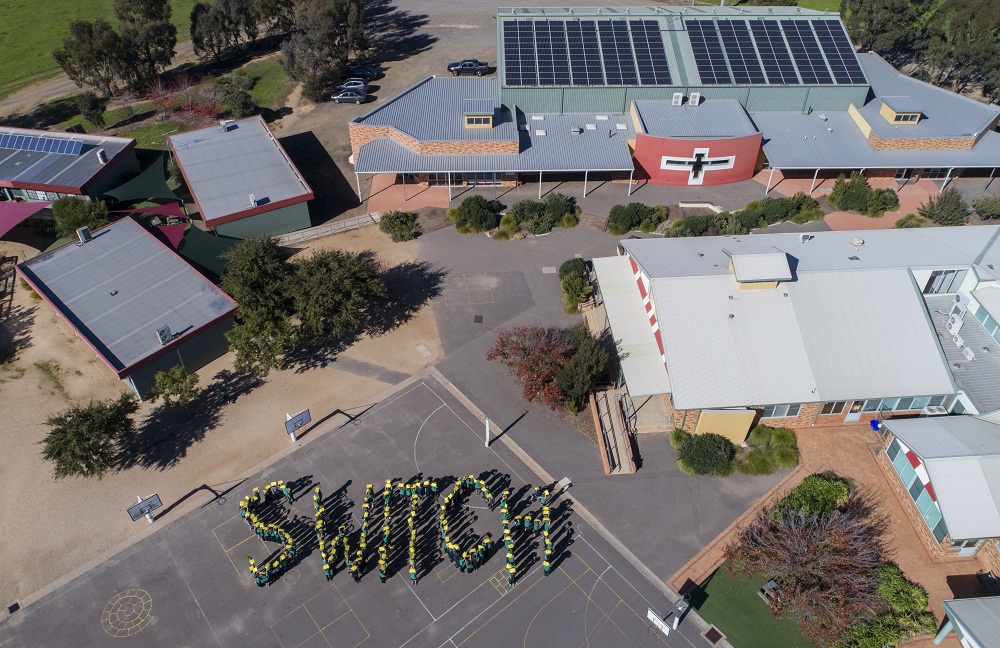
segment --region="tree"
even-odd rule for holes
[[[241,308],[236,322],[226,334],[226,338],[235,354],[234,365],[237,371],[250,373],[263,377],[279,366],[281,356],[291,345],[293,337],[292,328],[288,316],[283,313],[270,314],[260,311],[245,311]]]
[[[862,51],[875,51],[895,65],[900,65],[914,58],[920,48],[922,32],[922,17],[926,4],[921,0],[842,0],[840,7],[841,14],[845,16],[845,25],[856,47]]]
[[[253,236],[232,247],[222,255],[226,263],[220,282],[221,288],[240,305],[240,312],[259,312],[270,318],[286,313],[287,298],[286,294],[289,271],[276,240],[272,238]]]
[[[51,53],[59,66],[76,85],[82,88],[88,86],[94,88],[106,96],[111,96],[119,83],[123,78],[122,44],[120,36],[108,22],[102,19],[98,19],[93,22],[75,20],[69,23],[69,36],[62,41],[62,46]]]
[[[43,459],[54,463],[54,477],[60,479],[69,476],[94,476],[101,478],[115,463],[119,443],[130,438],[134,432],[135,423],[131,416],[139,409],[139,403],[131,393],[123,393],[118,398],[105,401],[92,401],[85,407],[75,405],[46,421],[51,430],[41,443]]]
[[[591,390],[600,376],[606,371],[609,361],[608,355],[586,328],[581,325],[569,336],[577,339],[576,350],[566,363],[556,373],[556,383],[565,395],[564,405],[568,411],[575,413],[581,411],[586,405]]]
[[[169,369],[157,372],[154,376],[154,387],[152,397],[162,399],[167,407],[181,409],[186,409],[190,402],[196,398],[199,392],[197,387],[199,379],[197,373],[188,373],[182,365],[175,365]]]
[[[221,76],[216,83],[221,100],[228,113],[235,118],[241,118],[253,114],[254,104],[250,92],[255,84],[255,80],[242,70],[233,73]]]
[[[582,258],[575,257],[569,259],[561,264],[558,269],[558,276],[561,281],[572,275],[584,276],[587,271],[587,266],[586,261]]]
[[[133,82],[143,82],[155,77],[169,65],[175,53],[176,39],[176,27],[170,22],[171,6],[168,0],[114,0],[113,10],[120,23],[121,36],[123,50]]]
[[[300,322],[299,329],[303,339],[310,339],[324,336],[345,337],[357,331],[362,323],[366,310],[371,307],[373,300],[386,295],[386,288],[376,261],[370,255],[345,252],[340,250],[321,250],[309,257],[294,262],[293,279],[290,283],[290,296]]]
[[[331,88],[333,84],[345,69],[353,48],[357,52],[368,45],[364,37],[363,10],[359,0],[301,0],[295,3],[293,15],[294,33],[282,44],[283,68],[287,76],[304,84],[303,95],[314,101],[320,100]],[[309,86],[309,96],[305,95],[307,82]]]
[[[474,233],[490,231],[499,225],[498,205],[494,202],[488,201],[483,196],[476,195],[465,198],[457,208],[447,209],[446,216],[456,224],[456,231],[463,233]]]
[[[389,234],[394,242],[399,242],[408,241],[414,239],[419,232],[415,214],[396,210],[387,212],[382,215],[379,223],[379,227],[382,232]]]
[[[79,228],[84,227],[95,229],[105,224],[108,218],[106,204],[102,201],[90,201],[85,198],[73,196],[68,196],[55,201],[51,207],[54,218],[57,237],[73,236]]]
[[[973,207],[980,218],[986,220],[991,220],[1000,218],[1000,196],[994,195],[987,195],[978,199],[973,203]]]
[[[545,328],[535,325],[529,325],[502,330],[486,355],[488,361],[499,360],[507,367],[521,384],[523,397],[528,401],[539,400],[554,410],[562,406],[565,396],[555,379],[559,371],[573,352],[573,347],[559,329]]]
[[[223,53],[231,45],[230,34],[224,14],[215,6],[199,2],[192,7],[190,32],[195,53],[201,56],[211,55],[217,62],[221,62]]]
[[[724,475],[729,473],[731,469],[731,464],[736,452],[734,444],[725,437],[711,433],[695,434],[684,441],[678,451],[678,461],[691,469],[695,474],[706,475]]]
[[[831,472],[826,472],[807,476],[771,509],[773,516],[787,515],[828,516],[833,514],[847,503],[851,490],[849,481]]]
[[[103,129],[105,125],[104,115],[107,105],[107,99],[101,98],[92,92],[87,91],[77,95],[75,100],[77,108],[82,116],[99,129]]]
[[[921,216],[929,219],[940,225],[952,226],[965,224],[970,212],[969,207],[961,193],[955,187],[948,187],[937,196],[930,196],[927,201],[918,207],[918,212]]]

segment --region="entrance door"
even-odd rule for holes
[[[905,184],[910,182],[912,173],[912,169],[896,169],[895,180],[901,184]]]
[[[845,422],[855,422],[859,421],[862,411],[863,411],[864,401],[854,401],[848,411],[845,417]]]
[[[477,173],[467,173],[466,180],[469,185],[482,186],[493,186],[499,184],[499,174],[493,173],[486,173],[481,172]]]

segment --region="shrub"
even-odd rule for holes
[[[106,204],[102,201],[91,201],[85,198],[74,196],[67,196],[55,201],[51,206],[54,218],[56,234],[60,237],[73,236],[78,229],[86,226],[93,230],[107,223],[108,215]]]
[[[708,475],[724,475],[730,472],[730,466],[736,452],[734,444],[726,438],[720,435],[710,433],[693,435],[684,441],[678,451],[678,458],[690,466],[697,474]]]
[[[565,365],[556,373],[556,383],[565,395],[564,407],[572,413],[578,412],[585,406],[590,392],[599,377],[605,373],[609,360],[607,353],[599,346],[598,341],[581,325],[567,331],[568,336],[575,341],[576,350]]]
[[[529,199],[524,199],[516,203],[508,210],[507,215],[513,216],[516,220],[518,224],[526,222],[533,219],[545,211],[545,204]]]
[[[509,240],[512,235],[508,230],[503,229],[503,227],[499,227],[488,235],[494,240],[502,241]]]
[[[1000,195],[989,195],[978,199],[973,203],[973,207],[981,219],[990,220],[1000,218]]]
[[[920,228],[926,221],[925,219],[918,217],[916,214],[910,213],[905,216],[897,220],[894,225],[894,228]]]
[[[655,221],[657,217],[655,209],[643,203],[635,202],[624,205],[616,205],[610,210],[607,231],[615,235],[621,235],[638,228],[645,222]]]
[[[708,214],[698,214],[684,218],[684,229],[687,230],[688,236],[700,236],[709,230],[707,229],[712,226],[713,222],[712,216]]]
[[[556,222],[555,226],[562,228],[571,228],[576,227],[579,222],[578,214],[574,213],[566,213]]]
[[[798,212],[789,220],[796,224],[801,225],[812,221],[821,220],[825,217],[822,211],[819,207],[812,207]]]
[[[691,436],[689,433],[682,429],[674,429],[669,434],[669,442],[675,449],[679,449],[680,447],[687,438]]]
[[[750,475],[766,475],[773,474],[777,468],[777,465],[772,454],[753,447],[742,460],[737,463],[736,467],[739,472]]]
[[[397,242],[408,241],[414,239],[418,232],[415,214],[409,212],[397,211],[389,211],[382,215],[379,224],[379,229],[383,232],[390,234],[393,241]]]
[[[589,300],[592,292],[589,282],[583,275],[571,274],[559,282],[562,290],[562,299],[566,313],[573,313],[577,311],[578,305]]]
[[[686,462],[678,458],[676,462],[678,467],[683,473],[693,475],[698,474],[693,467]]]
[[[876,593],[883,598],[894,611],[905,614],[916,614],[926,610],[928,603],[928,595],[922,586],[907,579],[897,565],[890,563],[885,563],[876,570],[878,578],[876,586]]]
[[[898,208],[899,202],[897,193],[891,189],[872,189],[867,180],[860,172],[854,171],[848,180],[841,174],[836,180],[828,199],[835,207],[842,210],[863,213],[872,217],[881,217],[884,212]]]
[[[105,125],[104,114],[107,108],[108,100],[98,96],[92,92],[89,91],[78,94],[75,100],[76,106],[82,116],[99,129],[103,129]]]
[[[540,235],[548,233],[552,230],[555,225],[556,221],[549,212],[543,209],[542,211],[529,220],[524,222],[523,225],[526,231],[534,235]]]
[[[771,512],[773,516],[803,515],[807,517],[816,516],[828,516],[846,504],[850,494],[850,483],[833,473],[809,475],[803,481],[778,502]]]
[[[561,281],[570,275],[584,275],[588,269],[584,259],[574,257],[562,263],[558,270],[558,276]]]
[[[918,209],[920,216],[927,218],[940,225],[951,226],[964,224],[969,215],[969,207],[962,195],[956,188],[950,187],[941,192],[938,196],[931,196],[926,203],[920,205]]]
[[[496,203],[487,201],[484,197],[477,195],[466,198],[457,208],[449,209],[445,215],[456,223],[456,230],[461,233],[473,233],[486,232],[496,228],[499,222]]]
[[[500,230],[508,235],[508,238],[519,230],[519,223],[516,217],[509,212],[501,218],[499,226]],[[496,233],[492,237],[497,238]]]
[[[571,215],[575,216],[577,209],[572,198],[566,196],[560,193],[555,192],[547,195],[544,201],[544,208],[547,214],[554,222],[558,222],[567,215]]]
[[[746,456],[738,462],[736,467],[740,472],[753,475],[771,474],[778,468],[788,469],[796,466],[799,459],[796,440],[794,432],[786,428],[774,428],[764,425],[757,425],[748,435],[747,444],[750,449]]]
[[[865,211],[866,215],[877,218],[882,216],[885,211],[891,211],[899,208],[899,200],[898,195],[893,189],[883,188],[870,191],[868,202]]]

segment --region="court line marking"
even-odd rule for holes
[[[610,563],[608,566],[601,574],[597,575],[597,579],[592,587],[590,592],[586,594],[587,598],[587,602],[585,606],[583,618],[584,626],[584,632],[586,644],[588,648],[590,647],[589,634],[587,628],[587,618],[590,604],[592,602],[592,595],[598,584],[602,582],[603,577],[611,567]],[[607,614],[595,603],[595,607],[599,609],[603,615],[609,618]],[[524,638],[526,643],[527,634]],[[575,580],[573,584],[577,584]],[[611,591],[614,592],[613,588]]]
[[[417,447],[420,434],[428,421],[441,409],[446,406],[443,404],[431,412],[425,419],[418,429],[414,439],[413,452],[413,458],[417,473],[421,473],[417,459]]]
[[[219,647],[222,648],[222,645],[210,621],[204,611],[183,573],[178,569],[172,570],[180,576],[195,603],[199,611],[209,628]],[[161,540],[160,544],[164,546],[171,560],[176,567],[177,563],[173,556],[169,545]]]
[[[528,635],[530,633],[530,629],[534,622],[546,607],[554,601],[566,591],[575,584],[575,580],[571,580],[564,588],[554,595],[543,605],[538,609],[532,619],[526,627],[524,632],[523,647],[526,648]],[[488,622],[475,631],[477,632],[488,624]],[[465,639],[468,640],[472,636],[476,633],[474,633]],[[491,621],[496,615],[489,620]]]
[[[477,586],[475,588],[446,610],[439,618],[443,618],[456,607],[462,603],[482,587],[489,582],[489,580],[485,580]],[[437,620],[428,624],[409,639],[397,648],[402,648],[433,625]]]

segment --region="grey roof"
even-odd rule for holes
[[[972,291],[972,295],[980,305],[982,305],[991,316],[1000,321],[1000,285],[987,285]]]
[[[797,269],[795,281],[779,284],[776,289],[740,290],[732,273],[656,278],[650,284],[661,334],[676,408],[684,409],[809,402],[894,396],[952,393],[954,389],[919,294],[906,268],[807,272]]]
[[[807,242],[801,242],[799,233],[787,233],[664,239],[622,239],[621,244],[651,280],[658,277],[727,274],[731,255],[772,252],[776,249],[787,253],[796,272],[824,270],[843,270],[869,268],[906,268],[967,266],[989,263],[1000,254],[998,242],[999,225],[829,232],[812,232]],[[855,245],[855,239],[862,239],[863,245]]]
[[[702,139],[739,137],[756,134],[757,130],[740,103],[734,99],[708,99],[696,107],[689,103],[679,106],[673,106],[670,100],[636,100],[634,104],[642,124],[644,132],[653,136],[681,138],[689,137]]]
[[[4,127],[0,127],[0,135],[11,134],[82,142],[83,146],[80,155],[76,156],[64,154],[0,149],[0,186],[11,186],[15,188],[27,184],[51,186],[53,191],[57,191],[56,187],[74,188],[83,191],[106,166],[99,161],[96,154],[97,149],[103,149],[109,161],[135,146],[135,139],[127,138]]]
[[[956,630],[970,648],[1000,648],[1000,597],[979,597],[973,598],[949,600],[943,601],[943,606],[947,615],[954,625]]]
[[[908,138],[961,137],[973,136],[987,129],[1000,113],[1000,106],[981,102],[924,82],[899,72],[885,60],[873,53],[859,54],[859,59],[875,96],[884,98],[894,108],[897,103],[905,106],[911,105],[920,110],[923,116],[917,124],[900,126],[888,123],[878,113],[881,104],[873,100],[860,110],[879,138],[904,137]],[[895,108],[901,112],[911,108]]]
[[[516,126],[510,111],[498,111],[494,116],[494,126],[490,128],[468,129],[464,127],[465,99],[480,99],[484,107],[487,101],[493,106],[499,105],[499,86],[496,77],[471,77],[445,78],[429,77],[392,98],[370,112],[355,119],[352,123],[367,126],[387,126],[421,141],[516,141],[518,137]]]
[[[419,154],[391,138],[379,137],[359,148],[356,163],[356,173],[413,172],[522,172],[586,170],[603,171],[630,171],[633,166],[628,140],[635,137],[633,125],[628,115],[608,113],[557,114],[529,115],[523,124],[528,128],[519,132],[521,143],[519,154]],[[574,127],[583,130],[578,135],[572,132]]]
[[[786,252],[771,252],[733,255],[731,259],[737,281],[744,282],[787,280],[793,279]]]
[[[1000,133],[993,131],[983,134],[977,144],[970,150],[875,150],[847,112],[828,111],[809,114],[797,112],[753,112],[750,116],[764,135],[763,149],[771,166],[778,169],[937,168],[943,167],[966,168],[995,168],[1000,160]],[[826,116],[825,122],[820,115]]]
[[[883,102],[897,113],[914,112],[921,112],[923,108],[922,104],[912,97],[908,96],[882,96],[879,101]]]
[[[497,107],[495,99],[463,99],[463,113],[466,115],[492,115]]]
[[[121,377],[127,376],[130,368],[145,358],[162,350],[155,330],[165,325],[182,341],[200,329],[234,311],[238,305],[132,219],[125,218],[95,232],[92,240],[82,245],[70,243],[41,254],[19,265],[19,271]]]
[[[1000,425],[972,416],[947,416],[910,419],[889,419],[885,424],[901,442],[916,454],[923,462],[950,536],[954,539],[1000,538]]]
[[[226,130],[216,126],[169,136],[168,140],[193,196],[206,223],[252,209],[249,197],[252,193],[258,205],[298,199],[302,201],[312,198],[312,192],[286,153],[259,115],[233,122]]]
[[[975,353],[975,360],[971,362],[964,357],[962,349],[952,342],[952,335],[946,328],[953,302],[953,295],[924,295],[932,322],[935,327],[951,373],[955,381],[976,404],[980,412],[985,412],[1000,409],[1000,346],[973,314],[969,313],[963,319],[964,323],[959,333],[965,345]]]
[[[617,347],[621,369],[624,374],[630,396],[636,397],[670,393],[670,385],[665,365],[648,319],[628,257],[627,256],[595,258],[593,262],[611,329]]]

